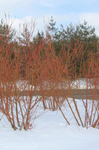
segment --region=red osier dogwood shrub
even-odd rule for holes
[[[62,110],[62,106],[64,101],[66,101],[72,113],[74,118],[78,125],[86,126],[90,125],[94,127],[98,126],[99,116],[99,104],[95,97],[97,92],[98,82],[99,67],[98,66],[98,56],[90,52],[88,55],[88,58],[86,62],[83,61],[84,52],[84,44],[78,40],[75,44],[71,52],[71,42],[68,46],[68,52],[65,46],[61,46],[60,52],[56,56],[55,49],[50,38],[47,37],[43,40],[39,41],[38,45],[33,44],[31,41],[32,32],[34,29],[32,25],[31,33],[27,41],[14,42],[9,42],[9,33],[7,41],[3,41],[1,35],[0,48],[0,106],[0,110],[3,115],[5,115],[8,120],[15,131],[18,127],[20,130],[24,128],[26,130],[31,128],[33,121],[40,115],[36,112],[42,102],[44,109],[56,110],[58,107],[64,118],[69,125],[70,123]],[[94,79],[92,84],[94,87],[94,93],[92,93],[92,97],[93,101],[88,101],[88,94],[86,91],[86,100],[83,100],[82,95],[77,85],[76,88],[82,99],[83,104],[85,108],[85,119],[82,118],[74,96],[73,91],[71,84],[73,80],[79,79],[85,76],[87,83],[92,78]],[[28,27],[26,24],[23,31],[26,38],[27,36],[27,31]],[[78,73],[77,71],[77,63],[80,59],[80,68]],[[70,94],[72,98],[72,104],[68,98],[68,94]],[[16,85],[19,80],[19,86]],[[92,87],[90,87],[90,91],[92,92]],[[75,108],[76,114],[74,111]],[[86,90],[88,90],[88,86]],[[34,96],[39,95],[41,96]],[[74,104],[74,106],[71,105]]]

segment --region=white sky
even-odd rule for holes
[[[96,30],[96,33],[99,37],[99,0],[0,0],[0,19],[4,18],[4,14],[8,15],[8,13],[14,22],[12,26],[18,29],[19,28],[19,24],[23,24],[25,21],[30,22],[31,18],[35,21],[37,25],[36,24],[35,34],[37,30],[42,30],[44,29],[44,25],[47,24],[50,19],[51,16],[53,16],[55,21],[56,21],[56,27],[59,27],[61,23],[62,24],[63,24],[65,28],[70,22],[71,24],[71,22],[76,24],[81,23],[85,20],[87,21],[89,25],[94,26]]]

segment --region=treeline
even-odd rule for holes
[[[46,48],[48,48],[50,53],[50,49],[54,48],[54,55],[57,56],[63,56],[63,60],[64,66],[66,63],[66,57],[64,57],[64,55],[65,53],[71,55],[70,57],[73,57],[73,55],[75,55],[75,59],[72,60],[72,58],[71,59],[72,62],[70,63],[74,63],[76,67],[76,72],[78,75],[80,70],[81,64],[82,64],[86,62],[87,63],[88,58],[91,53],[91,52],[97,55],[98,52],[99,38],[95,33],[95,28],[91,26],[90,27],[86,21],[85,20],[83,24],[73,25],[72,23],[66,27],[64,27],[61,23],[60,28],[56,28],[56,23],[53,18],[52,15],[48,25],[45,28],[45,32],[43,31],[38,31],[36,35],[33,35],[35,24],[36,23],[32,22],[29,24],[25,23],[22,30],[19,30],[19,31],[18,35],[14,28],[13,30],[11,26],[4,22],[6,21],[1,20],[0,27],[0,46],[1,48],[0,53],[1,53],[3,57],[7,54],[8,55],[10,50],[10,54],[11,60],[13,60],[16,52],[19,51],[20,51],[20,55],[28,55],[28,60],[29,58],[29,56],[32,55],[33,51],[35,50],[38,55],[43,59],[44,57]],[[83,48],[83,53],[79,50]],[[26,67],[24,66],[26,59],[22,65],[22,66]],[[39,55],[39,48],[41,49]],[[50,42],[50,47],[49,45]]]

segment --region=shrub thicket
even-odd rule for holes
[[[2,114],[6,116],[14,130],[19,129],[24,129],[26,130],[32,127],[32,124],[38,115],[36,110],[39,108],[39,104],[43,104],[44,109],[49,109],[56,110],[58,107],[64,118],[69,125],[70,123],[65,115],[62,110],[62,105],[64,101],[66,101],[78,125],[86,126],[90,125],[94,127],[98,126],[99,118],[99,112],[98,110],[99,106],[98,101],[95,101],[97,92],[99,67],[98,66],[98,53],[93,51],[98,47],[96,36],[94,40],[88,42],[90,38],[87,37],[90,36],[85,29],[86,23],[84,27],[80,25],[81,28],[84,28],[84,33],[79,37],[78,33],[74,36],[69,38],[69,41],[64,39],[57,38],[57,40],[49,35],[47,30],[46,36],[38,34],[33,41],[31,40],[33,31],[34,31],[35,24],[32,21],[31,25],[30,32],[26,23],[24,26],[23,31],[20,37],[16,38],[16,35],[12,36],[13,30],[11,30],[11,26],[1,23],[0,28],[0,81],[0,110]],[[89,78],[94,78],[94,82],[90,86],[90,92],[92,89],[92,85],[94,88],[94,93],[92,93],[92,97],[93,101],[88,102],[88,96],[86,92],[86,100],[86,101],[83,100],[82,95],[77,85],[76,84],[76,88],[78,92],[82,99],[83,105],[85,109],[85,120],[82,118],[73,93],[73,86],[72,81],[82,78],[82,77],[86,78],[87,83],[89,82]],[[68,98],[68,94],[70,94],[72,98],[72,103],[74,104],[74,108]],[[73,31],[67,28],[70,36],[70,32],[73,33]],[[84,40],[84,38],[87,38],[85,41],[81,40],[82,36]],[[61,34],[67,32],[63,30]],[[81,32],[80,31],[77,26],[77,31]],[[35,97],[35,94],[41,95]],[[83,37],[86,32],[87,36]],[[17,87],[17,82],[20,84]],[[75,38],[78,34],[78,36],[75,40]],[[89,87],[87,85],[87,91]],[[87,43],[84,42],[86,41],[87,39]],[[76,114],[74,111],[75,108]],[[88,46],[86,45],[88,43]],[[98,94],[97,97],[98,100]]]

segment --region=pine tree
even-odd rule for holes
[[[54,27],[56,26],[56,20],[55,22],[53,16],[51,16],[51,18],[47,27],[48,36],[51,36],[52,40],[55,40],[56,39],[57,31],[58,33],[58,28]]]
[[[0,23],[0,43],[3,42],[9,43],[13,41],[13,38],[15,34],[15,30],[11,28],[8,24],[4,23],[4,22],[3,18]]]

